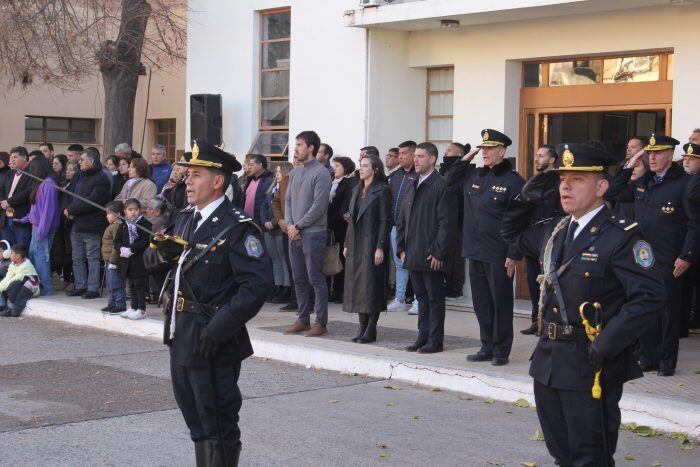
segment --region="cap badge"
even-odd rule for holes
[[[570,149],[568,145],[563,146],[565,149],[562,156],[562,160],[565,167],[572,167],[574,163],[574,156]]]
[[[484,130],[483,135],[482,133],[483,141],[488,141],[489,139],[489,134],[487,130]]]
[[[689,144],[688,147],[687,151],[686,151],[688,155],[692,155],[694,150],[693,145],[691,144]]]
[[[649,144],[652,146],[655,146],[656,144],[656,140],[654,134],[652,134],[649,140]]]
[[[192,150],[192,158],[193,160],[197,160],[199,155],[199,148],[196,141],[194,141],[194,144]]]

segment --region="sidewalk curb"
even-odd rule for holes
[[[503,375],[488,371],[478,372],[466,369],[443,366],[433,366],[343,350],[328,349],[313,342],[301,342],[301,338],[294,336],[282,336],[253,328],[248,328],[256,357],[267,358],[306,366],[312,368],[359,374],[371,377],[424,385],[512,403],[521,397],[534,406],[534,398],[530,376]],[[35,317],[99,329],[154,340],[162,340],[162,321],[148,318],[136,321],[108,315],[80,306],[53,302],[49,299],[36,298],[29,301],[23,316]],[[637,394],[625,393],[620,404],[623,422],[632,422],[666,432],[684,432],[694,439],[700,439],[700,405]]]

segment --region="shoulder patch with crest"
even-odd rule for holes
[[[653,266],[655,261],[652,249],[650,244],[643,240],[639,240],[634,244],[633,249],[634,258],[636,263],[643,268],[647,269]]]
[[[261,241],[253,235],[248,235],[245,240],[244,245],[248,256],[252,257],[257,258],[261,257],[264,251]]]

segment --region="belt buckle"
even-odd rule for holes
[[[181,312],[183,311],[184,307],[184,301],[185,301],[183,297],[178,297],[176,304],[176,311]]]
[[[548,325],[547,330],[547,335],[550,340],[556,340],[557,336],[557,328],[556,323],[552,322],[551,321]]]

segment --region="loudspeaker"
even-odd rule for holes
[[[191,139],[201,139],[211,144],[220,146],[222,142],[222,137],[221,94],[194,94],[190,96],[190,127]]]

